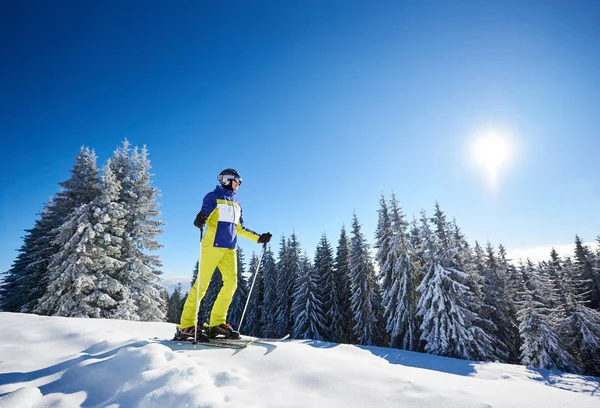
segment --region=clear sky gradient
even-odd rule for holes
[[[205,194],[216,186],[216,175],[225,167],[235,167],[245,179],[237,195],[243,205],[246,225],[258,232],[272,231],[276,240],[295,231],[310,256],[323,232],[336,244],[342,224],[348,226],[355,210],[372,244],[380,193],[395,193],[409,218],[424,208],[431,212],[436,199],[450,217],[455,217],[470,241],[490,241],[510,249],[572,243],[575,233],[590,242],[600,233],[600,160],[600,2],[460,1],[369,1],[253,2],[64,1],[4,2],[0,14],[0,138],[0,272],[9,269],[26,228],[31,228],[43,204],[58,191],[58,182],[67,179],[80,145],[95,148],[102,166],[125,137],[134,145],[147,144],[155,173],[154,185],[162,191],[161,208],[166,225],[161,238],[165,277],[190,274],[198,253],[198,231],[191,224]],[[500,176],[498,187],[491,191],[468,152],[473,138],[492,129],[510,137],[515,153]],[[246,242],[247,255],[259,246]]]

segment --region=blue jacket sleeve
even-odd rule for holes
[[[201,211],[205,213],[209,217],[216,207],[216,199],[212,191],[204,197]]]

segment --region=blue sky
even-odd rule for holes
[[[183,2],[175,7],[164,2],[63,2],[59,5],[48,2],[4,4],[1,20],[0,133],[2,140],[0,151],[0,272],[9,269],[25,229],[32,227],[38,211],[67,177],[80,145],[95,148],[102,166],[125,137],[134,145],[147,144],[155,173],[154,183],[161,191],[162,220],[167,223],[161,238],[165,277],[190,274],[197,255],[198,232],[191,224],[205,193],[214,188],[219,170],[234,166],[245,178],[239,193],[247,226],[260,232],[271,231],[276,238],[295,232],[311,256],[323,232],[336,244],[342,224],[349,225],[355,210],[372,244],[380,194],[394,191],[409,217],[425,208],[430,212],[437,199],[450,217],[455,217],[469,239],[517,248],[571,243],[576,233],[589,242],[600,233],[599,192],[600,42],[600,7],[596,2],[446,1]],[[493,129],[511,139],[515,151],[494,192],[486,187],[483,175],[468,154],[472,139]],[[245,242],[247,254],[258,246]]]

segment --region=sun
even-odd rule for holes
[[[491,131],[475,138],[471,146],[471,154],[477,166],[484,172],[488,186],[492,189],[497,190],[499,183],[499,178],[501,173],[508,165],[513,155],[513,147],[509,137],[496,131]]]

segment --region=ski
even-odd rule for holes
[[[207,341],[202,341],[194,343],[193,338],[185,339],[173,339],[168,341],[181,344],[186,343],[203,346],[239,349],[243,349],[255,343],[276,343],[287,339],[291,336],[288,334],[280,338],[263,338],[247,336],[243,336],[238,339],[216,338],[212,338]],[[163,340],[156,337],[148,339],[151,341]]]
[[[242,348],[255,343],[274,343],[282,341],[290,337],[289,334],[280,338],[263,338],[247,336],[242,336],[238,339],[217,338],[213,338],[209,339],[209,344],[227,345],[236,346],[238,345]]]

